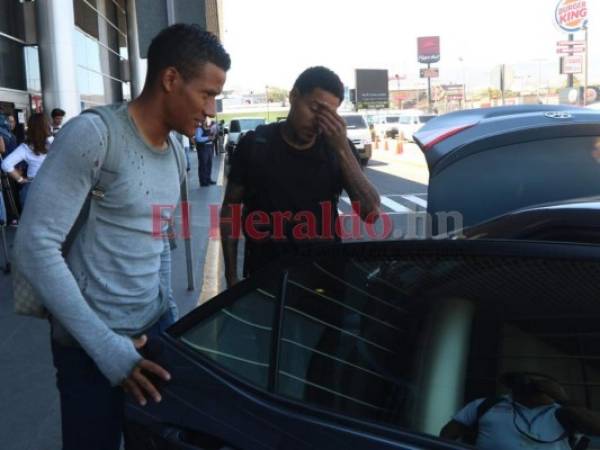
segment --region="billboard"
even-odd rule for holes
[[[440,59],[440,40],[439,36],[430,36],[426,37],[417,37],[418,62],[428,64],[438,62]]]
[[[356,69],[356,105],[357,109],[370,109],[389,108],[389,98],[388,71],[384,69]]]

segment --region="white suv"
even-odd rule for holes
[[[371,134],[366,120],[363,115],[356,113],[342,113],[341,117],[345,120],[347,128],[347,137],[354,145],[358,151],[361,165],[366,166],[372,154],[372,143]]]
[[[404,114],[399,117],[399,122],[397,125],[398,133],[401,139],[411,142],[413,142],[413,134],[417,132],[425,123],[436,116],[432,115],[425,114],[421,112],[414,113]]]
[[[253,118],[235,118],[230,121],[229,125],[226,129],[226,142],[225,146],[228,159],[232,156],[233,152],[243,135],[249,131],[254,130],[259,126],[266,123],[266,119],[257,117]]]

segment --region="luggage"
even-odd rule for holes
[[[4,209],[4,219],[7,225],[14,221],[18,221],[20,217],[20,205],[17,187],[7,174],[0,170],[0,193],[3,197]],[[2,158],[0,155],[0,165],[2,162]]]
[[[3,185],[4,184],[0,183],[0,246],[2,250],[0,253],[3,257],[3,269],[4,273],[10,273],[10,262],[8,252],[7,242],[6,235],[6,227],[8,223],[8,218],[7,211],[5,205],[3,193]]]

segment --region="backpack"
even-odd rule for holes
[[[469,427],[470,429],[467,435],[464,435],[463,442],[475,446],[479,432],[479,421],[490,409],[505,399],[504,397],[486,397],[483,402],[478,405],[477,410],[475,423]],[[578,437],[572,432],[568,432],[568,440],[570,447],[574,450],[586,450],[590,442],[589,438],[585,436]]]
[[[32,316],[39,318],[47,318],[49,313],[37,297],[32,287],[16,267],[12,275],[14,310],[16,314]],[[87,220],[92,199],[101,199],[110,186],[101,169],[97,178],[85,201],[75,222],[68,234],[62,247],[62,256],[66,257],[79,231]],[[112,147],[111,136],[117,135],[112,124],[114,117],[114,110],[122,105],[110,105],[87,110],[81,114],[96,114],[102,119],[107,128],[107,143],[105,157],[101,168],[108,172],[116,172],[122,156],[122,152],[115,151]],[[178,146],[175,145],[174,140],[169,133],[168,138],[170,144],[175,150],[175,156],[181,184],[186,175]]]
[[[273,124],[260,125],[254,130],[253,153],[267,152],[275,133],[279,130],[279,123],[271,123]],[[335,151],[328,149],[332,151],[326,151],[327,161],[327,168],[332,179],[341,178],[341,174],[339,171],[339,163]],[[343,188],[340,183],[340,186],[336,186],[330,194],[332,199],[337,203],[339,200],[340,193]]]

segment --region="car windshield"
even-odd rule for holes
[[[386,123],[398,123],[399,121],[399,117],[397,116],[386,116],[385,121],[386,119]]]
[[[436,117],[435,115],[420,115],[422,116],[418,116],[419,123],[423,124]]]
[[[399,121],[399,123],[404,125],[409,124],[411,124],[413,121],[413,117],[411,116],[400,116]]]
[[[343,116],[342,116],[346,123],[348,129],[363,129],[367,128],[367,125],[365,119],[360,115],[345,115]]]
[[[231,121],[230,127],[229,131],[235,133],[244,132],[256,129],[260,125],[262,125],[266,123],[265,119],[236,119]]]

